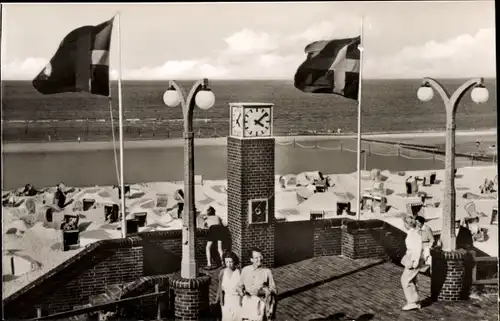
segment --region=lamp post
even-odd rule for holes
[[[441,236],[442,248],[445,251],[454,251],[456,247],[455,223],[456,215],[455,164],[455,120],[457,107],[461,99],[468,89],[474,88],[471,93],[472,100],[476,103],[483,103],[487,101],[489,97],[488,91],[483,85],[483,78],[470,79],[464,83],[450,96],[446,89],[440,83],[434,79],[426,77],[423,80],[422,86],[418,89],[417,95],[420,100],[424,102],[430,101],[433,97],[433,89],[439,93],[445,105],[446,111],[446,136],[445,159],[445,181],[443,211],[443,219]]]
[[[215,97],[208,87],[208,79],[203,79],[197,81],[192,87],[188,95],[185,92],[175,81],[170,81],[168,90],[164,93],[163,98],[164,103],[171,108],[181,104],[183,112],[184,124],[184,185],[185,205],[183,217],[182,232],[182,247],[181,278],[193,279],[198,277],[198,270],[195,258],[195,246],[196,218],[194,198],[194,178],[195,174],[194,167],[194,144],[193,121],[193,113],[195,105],[205,110],[210,108],[214,105]]]

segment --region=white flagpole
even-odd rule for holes
[[[120,159],[120,179],[119,186],[121,197],[122,229],[121,227],[123,239],[127,236],[126,223],[126,212],[125,195],[124,168],[124,150],[123,127],[123,116],[122,93],[122,85],[121,54],[121,46],[120,13],[117,13],[117,23],[118,45],[118,93],[119,115],[119,131]]]
[[[357,220],[360,220],[361,212],[361,203],[362,199],[361,186],[361,117],[362,97],[362,93],[363,55],[363,23],[364,17],[362,17],[361,23],[360,46],[360,66],[359,77],[358,100],[358,110],[357,147]]]

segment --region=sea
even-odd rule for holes
[[[318,135],[338,132],[353,133],[357,131],[357,101],[332,94],[318,94],[304,93],[294,88],[292,80],[212,80],[209,85],[216,98],[214,107],[206,111],[197,108],[194,113],[194,128],[196,137],[226,137],[229,131],[229,102],[261,102],[274,104],[274,135]],[[2,81],[2,105],[3,143],[63,141],[108,141],[112,139],[112,127],[118,134],[118,107],[117,82],[112,83],[112,98],[91,95],[84,93],[68,93],[53,95],[42,95],[35,91],[30,81]],[[418,100],[416,93],[421,83],[420,79],[399,80],[364,80],[362,84],[362,132],[369,133],[443,131],[445,127],[445,110],[443,102],[437,93],[431,102],[424,103]],[[172,108],[164,105],[162,97],[168,86],[168,81],[122,81],[125,140],[181,138],[183,126],[182,111],[180,106]],[[472,102],[469,92],[464,96],[457,111],[456,122],[457,130],[491,129],[497,127],[496,79],[485,79],[485,85],[490,92],[489,102],[479,105]],[[465,79],[440,80],[450,93],[463,83]],[[193,82],[181,80],[180,84],[188,91]]]

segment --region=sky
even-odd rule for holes
[[[305,60],[304,48],[309,42],[362,35],[363,45],[362,78],[420,78],[425,76],[439,78],[495,77],[495,19],[494,0],[483,1],[431,2],[364,2],[226,3],[74,4],[2,4],[2,46],[1,57],[2,79],[32,80],[48,62],[65,36],[74,29],[84,25],[96,25],[109,19],[120,11],[120,25],[115,22],[112,38],[111,59],[111,76],[115,79],[121,74],[122,79],[144,80],[209,78],[216,79],[292,79],[298,66]]]

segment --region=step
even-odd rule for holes
[[[121,296],[124,288],[127,284],[112,284],[110,285],[105,285],[105,292],[112,300],[116,300],[120,299]]]
[[[106,303],[113,301],[113,299],[109,297],[106,293],[101,293],[103,294],[94,295],[89,297],[89,305],[90,303],[93,307],[94,306]]]

